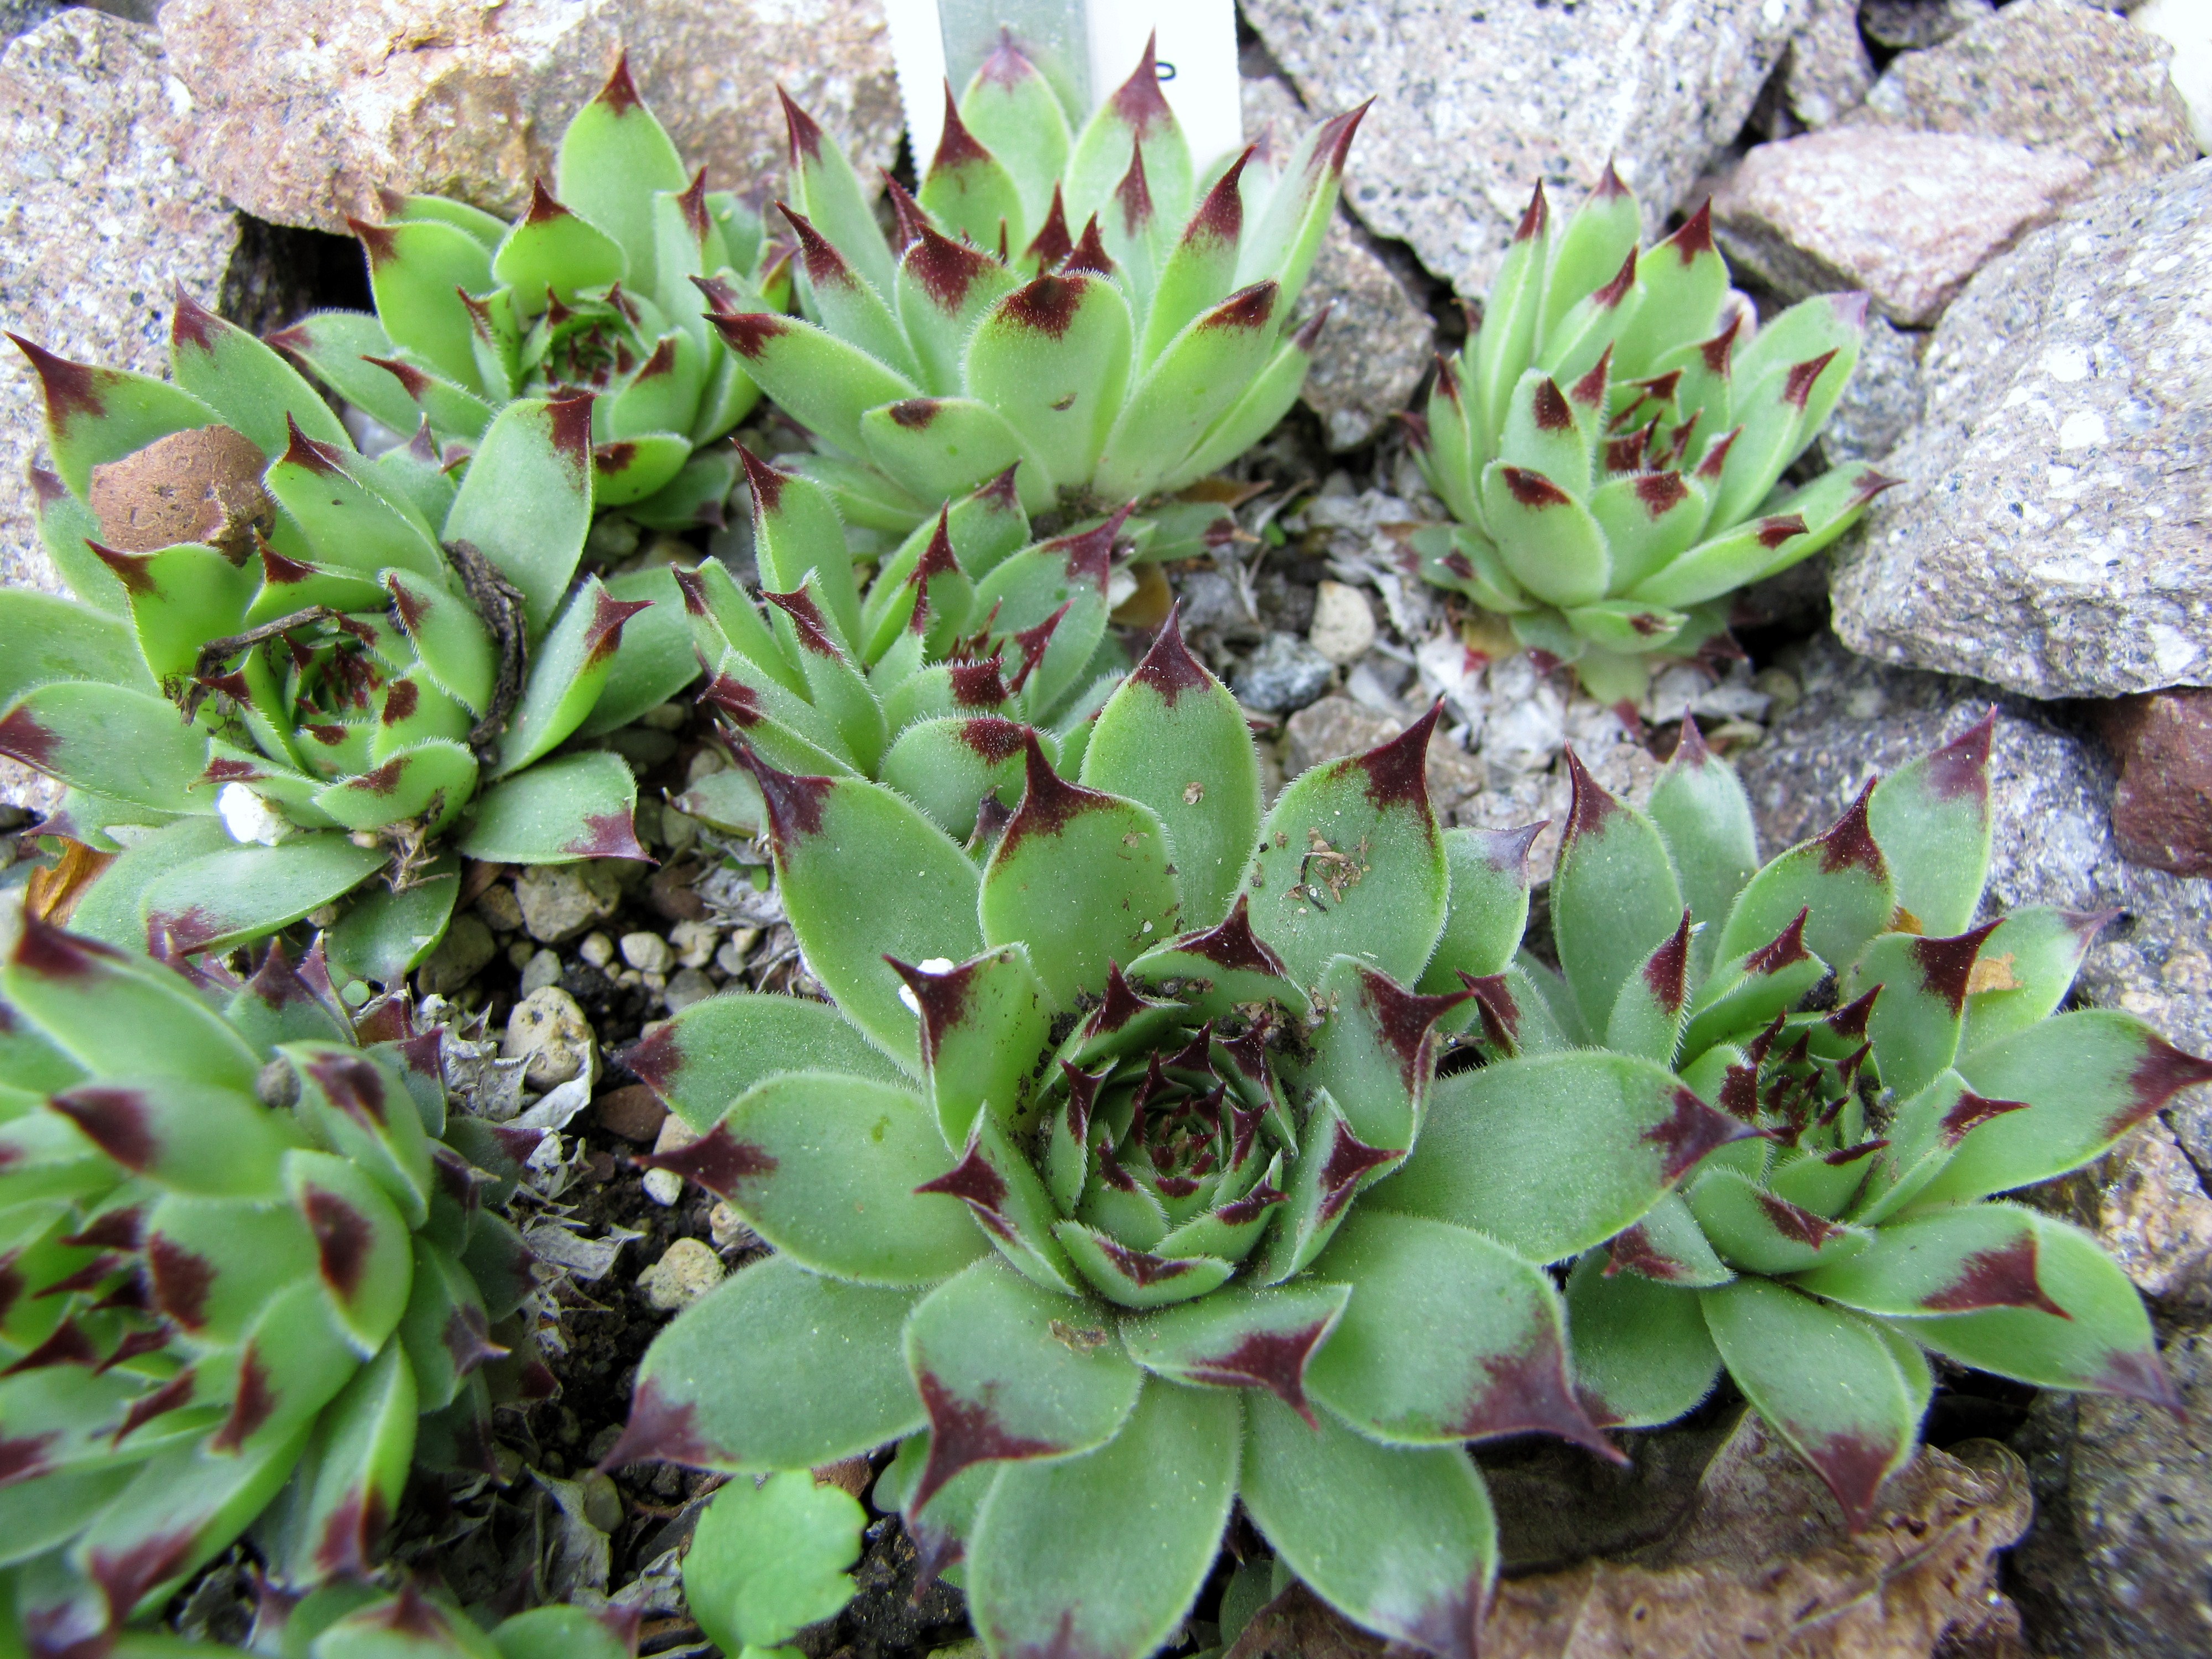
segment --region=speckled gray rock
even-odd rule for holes
[[[2008,139],[2036,150],[2072,154],[2095,167],[2098,190],[2142,182],[2188,165],[2197,155],[2186,105],[2167,75],[2173,49],[2166,41],[2114,13],[2074,0],[2017,0],[1932,50],[1905,53],[1893,62],[1867,96],[1859,118],[1920,131],[1975,134]]]
[[[2197,1659],[2212,1650],[2212,1594],[2207,1594],[2206,1562],[2212,1555],[2212,1332],[2200,1327],[2173,1334],[2161,1344],[2164,1365],[2186,1405],[2186,1418],[2141,1402],[2097,1395],[2043,1395],[2014,1443],[2028,1463],[2037,1499],[2038,1522],[2014,1555],[2007,1581],[2026,1621],[2034,1652],[2081,1659]]]
[[[1569,207],[1597,182],[1609,156],[1638,191],[1655,231],[1720,147],[1735,138],[1790,37],[1805,18],[1807,0],[1590,0],[1570,6],[1532,0],[1247,0],[1242,10],[1310,109],[1335,111],[1376,96],[1351,158],[1346,195],[1361,220],[1377,234],[1406,241],[1425,265],[1471,298],[1485,291],[1537,178],[1562,188],[1559,207]]]
[[[1791,117],[1802,127],[1817,131],[1846,117],[1862,103],[1875,80],[1874,67],[1859,30],[1856,0],[1809,0],[1806,22],[1790,44],[1780,69],[1780,93]]]
[[[1961,135],[1920,133],[1848,123],[1820,132],[1753,148],[1724,178],[1713,198],[1715,227],[1724,253],[1747,274],[1787,299],[1841,289],[1865,289],[1881,314],[1907,325],[1930,323],[1978,269],[2029,229],[2049,220],[2090,176],[2087,164],[2065,155],[2038,154],[2005,140]]]
[[[767,182],[783,165],[784,128],[775,91],[779,82],[848,147],[864,179],[894,160],[902,125],[881,6],[864,0],[509,0],[494,6],[474,0],[167,0],[161,26],[176,70],[193,99],[191,161],[204,177],[246,210],[266,220],[343,232],[346,214],[376,218],[378,187],[452,194],[507,216],[526,205],[532,176],[552,177],[555,148],[571,115],[599,88],[619,51],[627,49],[636,84],[691,165],[707,164],[712,187],[739,190]]]
[[[1893,49],[1917,50],[1934,46],[1991,15],[1995,9],[1990,0],[1861,0],[1858,20],[1865,38],[1876,45]]]
[[[1432,320],[1341,210],[1328,230],[1309,277],[1301,307],[1309,313],[1325,301],[1333,302],[1301,399],[1319,417],[1329,447],[1344,451],[1368,442],[1405,407],[1431,361],[1434,331]],[[1285,155],[1311,119],[1281,79],[1269,76],[1245,77],[1240,88],[1247,140]]]
[[[1837,552],[1832,593],[1838,634],[1855,649],[1890,660],[1978,676],[2038,697],[2107,696],[2212,678],[2212,161],[2100,200],[2079,217],[2040,231],[1978,277],[1948,311],[1923,362],[1927,406],[1923,424],[1884,465],[1911,482],[1877,501],[1863,530]]]
[[[1884,667],[1847,653],[1825,636],[1807,648],[1797,668],[1804,698],[1774,723],[1765,743],[1736,757],[1769,854],[1828,827],[1869,775],[1887,772],[1951,738],[1996,703],[2000,710],[1990,763],[1996,835],[1984,910],[1991,916],[2023,905],[2051,904],[2080,912],[2119,909],[2087,956],[2075,989],[2088,1001],[2135,1012],[2182,1048],[2212,1054],[2212,884],[2125,864],[2110,834],[2112,766],[2100,748],[2051,724],[2034,704],[1972,682]],[[2212,1169],[2212,1087],[2179,1096],[2166,1115],[2197,1167]]]
[[[1286,713],[1300,709],[1316,700],[1328,687],[1336,668],[1301,635],[1276,629],[1267,633],[1231,683],[1236,696],[1248,708],[1270,713]]]
[[[88,10],[70,9],[9,43],[0,58],[0,324],[71,358],[163,374],[172,283],[212,301],[239,239],[237,216],[179,162],[180,89],[167,76],[158,36],[144,27]],[[41,400],[28,367],[9,348],[0,370],[8,394],[0,423],[0,583],[63,591],[38,540],[25,467],[42,448]],[[58,789],[11,762],[0,761],[0,797],[47,810],[58,799]]]
[[[1889,454],[1918,422],[1923,407],[1919,353],[1928,337],[1896,329],[1880,316],[1871,316],[1857,367],[1816,442],[1820,455],[1831,467],[1853,461],[1878,461]]]

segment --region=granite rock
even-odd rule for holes
[[[2206,1562],[2212,1555],[2212,1331],[2200,1326],[2175,1333],[2162,1344],[2162,1361],[2185,1406],[2186,1416],[2135,1401],[2094,1395],[2044,1394],[2014,1442],[2028,1464],[2036,1498],[2038,1524],[2017,1550],[2008,1579],[2036,1652],[2082,1659],[2193,1659],[2212,1650],[2212,1593],[2208,1593]]]
[[[2197,1172],[2163,1118],[2153,1117],[2087,1167],[2030,1192],[2028,1200],[2091,1231],[2159,1313],[2199,1322],[2212,1316],[2212,1206]]]
[[[1826,465],[1881,461],[1898,446],[1921,418],[1923,403],[1919,353],[1927,336],[1897,329],[1882,318],[1870,315],[1858,364],[1815,443]]]
[[[2097,189],[2141,183],[2188,165],[2197,155],[2187,106],[2167,74],[2173,48],[2160,37],[2110,11],[2075,0],[2017,0],[1933,49],[1899,55],[1867,94],[1859,118],[1904,129],[1997,137],[2036,150],[2075,155],[2095,168]]]
[[[2121,768],[2113,809],[2114,837],[2124,858],[2183,876],[2212,877],[2212,690],[2190,688],[2160,692],[2112,704],[2103,730]]]
[[[1817,130],[1832,125],[1855,110],[1864,100],[1875,80],[1874,67],[1859,29],[1856,0],[1809,0],[1806,23],[1791,40],[1781,64],[1779,93],[1790,116],[1802,128]]]
[[[1861,0],[1857,17],[1863,37],[1876,46],[1895,50],[1921,50],[1936,46],[1994,15],[1992,0]]]
[[[1287,713],[1304,708],[1323,694],[1336,668],[1300,635],[1278,630],[1267,633],[1231,682],[1237,700],[1248,708],[1268,713]]]
[[[1351,156],[1346,198],[1370,231],[1406,242],[1425,266],[1470,299],[1485,291],[1538,178],[1561,192],[1555,207],[1569,208],[1597,182],[1609,157],[1637,191],[1656,233],[1717,149],[1735,138],[1806,11],[1807,0],[1589,0],[1567,6],[1544,0],[1490,0],[1480,5],[1385,0],[1247,0],[1243,13],[1310,110],[1335,111],[1376,97]]]
[[[1328,447],[1335,452],[1354,448],[1372,440],[1407,404],[1430,364],[1435,342],[1432,320],[1396,272],[1372,249],[1346,210],[1340,209],[1324,239],[1308,279],[1301,306],[1309,313],[1325,301],[1332,304],[1301,397],[1321,422]],[[1286,154],[1311,120],[1287,84],[1275,76],[1244,77],[1240,89],[1247,140],[1278,155]]]
[[[1723,252],[1741,271],[1787,300],[1843,289],[1866,289],[1876,311],[1894,322],[1913,326],[1932,321],[1977,270],[2026,232],[2051,218],[2089,177],[2088,165],[2068,155],[2039,155],[2009,141],[1964,135],[1909,132],[1852,123],[1780,143],[1757,146],[1723,179],[1713,198],[1714,223]]]
[[[903,126],[881,7],[866,0],[729,0],[708,7],[678,0],[270,0],[250,8],[229,0],[169,0],[161,11],[162,33],[192,110],[188,155],[202,177],[249,212],[275,222],[343,232],[347,215],[376,219],[379,188],[450,194],[507,216],[526,207],[533,176],[552,177],[556,148],[570,116],[594,94],[625,48],[637,86],[690,164],[707,166],[712,188],[757,191],[781,169],[784,127],[775,90],[779,82],[851,149],[864,179],[894,160]]]
[[[2212,161],[2143,187],[2107,195],[2065,223],[2041,230],[1976,278],[1949,309],[1922,361],[1927,407],[1921,425],[1883,465],[1910,483],[1884,495],[1836,556],[1832,595],[1838,634],[1856,651],[1988,679],[2037,697],[2112,696],[2212,678]]]
[[[2212,884],[2124,863],[2115,848],[2110,822],[2114,769],[2100,744],[2054,724],[2047,709],[1984,684],[1886,667],[1849,654],[1825,635],[1789,658],[1803,696],[1773,722],[1765,742],[1735,758],[1760,824],[1763,851],[1769,855],[1827,828],[1871,774],[1886,774],[1954,737],[1995,705],[1999,710],[1990,763],[1996,834],[1984,911],[1991,917],[2023,905],[2051,904],[2078,912],[2118,911],[2091,947],[2075,986],[2081,1000],[2136,1012],[2180,1048],[2212,1054]],[[2166,1115],[2197,1168],[2212,1170],[2212,1087],[2179,1096]]]
[[[172,284],[211,299],[220,286],[239,238],[239,218],[179,161],[185,98],[168,71],[158,36],[143,27],[87,9],[63,11],[9,43],[0,58],[0,325],[70,357],[159,374],[166,370]],[[42,402],[28,366],[10,349],[0,370],[11,391],[0,428],[0,583],[64,591],[38,539],[25,466],[43,452]],[[58,788],[12,762],[0,760],[0,798],[47,811],[58,801]]]

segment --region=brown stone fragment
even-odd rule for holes
[[[669,1112],[647,1085],[634,1084],[603,1093],[593,1103],[594,1112],[601,1127],[630,1142],[643,1145],[653,1144]]]
[[[2112,705],[2104,721],[2105,736],[2122,769],[2112,809],[2114,838],[2121,855],[2131,862],[2188,877],[2212,876],[2212,689],[2178,688],[2122,700]]]
[[[252,551],[252,530],[269,527],[274,509],[260,483],[267,459],[251,440],[230,427],[219,424],[171,434],[120,459],[93,468],[88,502],[100,520],[102,542],[116,550],[141,554],[194,541],[213,545],[239,563]]]

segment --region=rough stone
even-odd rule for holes
[[[474,902],[477,911],[496,933],[515,933],[525,926],[522,913],[513,887],[504,882],[494,881],[479,894]]]
[[[686,1237],[675,1240],[659,1260],[638,1276],[637,1287],[653,1308],[673,1313],[692,1304],[720,1283],[725,1274],[719,1257],[710,1246],[696,1239]]]
[[[1385,0],[1249,0],[1242,11],[1311,111],[1333,112],[1376,97],[1350,158],[1346,198],[1370,231],[1407,242],[1424,265],[1470,299],[1485,291],[1539,178],[1561,192],[1554,208],[1566,210],[1596,184],[1609,157],[1639,195],[1651,231],[1657,231],[1715,151],[1734,139],[1806,11],[1806,0],[1702,0],[1696,5],[1661,4],[1661,0],[1591,0],[1571,8],[1543,0],[1497,0],[1481,7],[1408,5]]]
[[[1860,118],[1901,128],[2007,138],[2039,152],[2069,153],[2095,168],[2097,189],[2142,183],[2189,165],[2198,153],[2186,105],[2167,74],[2173,50],[2166,40],[2113,12],[2074,0],[2018,0],[1933,49],[1901,54],[1867,94]]]
[[[2212,1199],[2207,1198],[2201,1178],[2163,1118],[2153,1117],[2087,1167],[2028,1194],[2029,1200],[2090,1230],[2160,1314],[2200,1322],[2212,1316]]]
[[[2191,1659],[2212,1650],[2212,1594],[2208,1594],[2206,1561],[2212,1557],[2212,1332],[2200,1327],[2179,1333],[2162,1345],[2164,1366],[2185,1402],[2185,1417],[2132,1400],[2095,1395],[2044,1394],[2015,1441],[2027,1462],[2035,1489],[2039,1522],[2015,1554],[2010,1580],[2036,1651],[2093,1659]]]
[[[564,975],[564,967],[559,954],[549,947],[541,947],[530,953],[521,967],[518,994],[526,997],[537,989],[560,983]],[[527,950],[526,945],[517,945],[517,950]]]
[[[544,944],[558,944],[614,915],[622,898],[618,875],[606,861],[586,861],[568,865],[526,866],[515,879],[515,895],[527,932]],[[604,959],[593,963],[604,967]]]
[[[667,1108],[647,1085],[633,1084],[603,1093],[592,1103],[599,1123],[608,1131],[634,1143],[651,1146],[669,1115]]]
[[[1863,102],[1876,77],[1859,28],[1856,0],[1809,0],[1806,22],[1790,41],[1780,69],[1780,94],[1792,118],[1805,129],[1820,130],[1844,118]]]
[[[214,191],[180,165],[180,93],[169,76],[158,37],[143,26],[78,9],[39,21],[26,9],[16,27],[37,23],[0,54],[0,324],[70,358],[161,374],[165,370],[172,284],[213,301],[238,241],[239,221]],[[7,416],[0,423],[0,584],[66,591],[39,542],[25,466],[43,451],[42,404],[34,375],[13,349],[6,352]],[[47,811],[59,801],[59,787],[11,761],[0,760],[0,799]]]
[[[1269,632],[1231,683],[1236,696],[1248,708],[1270,713],[1286,713],[1302,708],[1319,697],[1328,685],[1335,666],[1300,635],[1279,630]]]
[[[417,984],[421,994],[450,995],[465,987],[494,957],[499,947],[489,928],[475,915],[465,914],[453,918],[443,939],[417,970]]]
[[[1314,618],[1308,631],[1308,641],[1322,656],[1340,665],[1349,665],[1363,656],[1375,642],[1376,627],[1373,611],[1365,595],[1358,588],[1332,580],[1318,584]]]
[[[750,1248],[759,1243],[758,1237],[738,1213],[726,1202],[718,1200],[708,1212],[709,1237],[717,1249],[735,1249]]]
[[[2200,0],[2148,0],[2129,12],[2130,22],[2162,38],[2174,49],[2168,75],[2189,112],[2191,130],[2199,149],[2212,153],[2212,32]]]
[[[2114,772],[2100,746],[2053,725],[2047,710],[1984,684],[1891,669],[1849,654],[1825,636],[1785,662],[1802,685],[1802,699],[1774,721],[1765,743],[1736,757],[1769,854],[1827,828],[1871,774],[1886,774],[1954,737],[1996,705],[1998,710],[1990,768],[1996,830],[1984,915],[1991,917],[2023,905],[2051,904],[2077,912],[2118,911],[2087,952],[2075,991],[2084,1001],[2133,1012],[2185,1050],[2212,1054],[2212,887],[2128,864],[2117,855],[2109,823]],[[2166,1115],[2197,1168],[2212,1170],[2212,1088],[2179,1096]]]
[[[690,165],[707,165],[712,187],[749,191],[768,185],[781,169],[785,131],[775,91],[779,82],[853,151],[863,179],[896,157],[902,122],[881,9],[842,0],[730,0],[710,7],[672,0],[402,0],[371,6],[336,0],[274,0],[250,8],[228,0],[172,0],[162,9],[163,36],[193,108],[188,155],[204,179],[262,219],[343,232],[347,215],[377,219],[379,188],[451,194],[508,217],[527,205],[532,179],[553,177],[556,148],[570,116],[599,90],[618,52],[627,48],[636,85]]]
[[[663,1000],[672,1016],[717,994],[717,987],[700,969],[684,966],[669,977],[663,995]]]
[[[520,1000],[510,1012],[501,1047],[501,1058],[525,1060],[524,1079],[528,1087],[543,1092],[579,1078],[595,1079],[599,1066],[592,1030],[581,1007],[569,993],[557,987],[544,987]]]
[[[2005,140],[1962,135],[1907,132],[1855,123],[1754,149],[1722,181],[1712,200],[1716,230],[1728,258],[1745,273],[1788,300],[1836,290],[1864,289],[1881,314],[1907,326],[1931,322],[1977,270],[2027,231],[2050,219],[2089,176],[2088,165],[2069,155],[2038,154]]]
[[[1858,365],[1816,442],[1821,456],[1830,467],[1853,462],[1877,462],[1887,456],[1917,424],[1924,408],[1918,350],[1927,337],[1896,329],[1880,316],[1870,316]]]
[[[2186,876],[2212,876],[2212,690],[2181,689],[2129,699],[2111,707],[2103,723],[2104,734],[2121,765],[2112,814],[2115,842],[2123,855],[2133,862]]]
[[[619,943],[622,957],[629,965],[641,972],[666,973],[674,962],[674,952],[668,941],[658,933],[641,930],[623,934]]]
[[[1370,441],[1404,408],[1429,367],[1435,337],[1431,319],[1391,267],[1372,250],[1342,209],[1328,230],[1307,281],[1300,307],[1310,313],[1326,301],[1333,306],[1300,397],[1319,418],[1331,450],[1351,450]],[[1246,140],[1261,146],[1263,154],[1286,155],[1312,119],[1279,76],[1249,76],[1240,83]]]
[[[1992,0],[1861,0],[1857,19],[1864,37],[1875,45],[1895,50],[1922,50],[1936,46],[1994,15]]]
[[[1927,408],[1921,425],[1884,465],[1911,482],[1877,500],[1859,534],[1837,550],[1832,592],[1838,633],[1854,649],[1889,660],[1981,677],[2038,697],[2112,696],[2212,677],[2212,161],[2140,189],[2105,196],[2068,222],[2039,231],[1975,279],[1950,308],[1922,362]]]

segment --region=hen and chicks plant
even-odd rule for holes
[[[1778,485],[1821,430],[1855,368],[1865,332],[1866,296],[1855,293],[1812,297],[1759,325],[1713,242],[1709,204],[1657,246],[1642,249],[1637,199],[1609,167],[1598,188],[1561,227],[1540,183],[1463,349],[1439,362],[1424,416],[1410,417],[1416,461],[1456,523],[1419,541],[1423,575],[1508,621],[1521,644],[1574,665],[1584,685],[1603,702],[1640,699],[1654,658],[1689,656],[1727,627],[1726,596],[1809,557],[1841,535],[1892,479],[1860,463],[1833,468],[1794,491]]]
[[[687,1010],[628,1057],[702,1138],[651,1160],[721,1193],[776,1252],[679,1315],[641,1365],[629,1431],[609,1462],[658,1456],[729,1471],[808,1468],[901,1441],[876,1501],[900,1509],[931,1573],[961,1560],[972,1619],[993,1653],[1149,1654],[1173,1633],[1210,1571],[1233,1504],[1239,1501],[1289,1567],[1359,1623],[1437,1653],[1469,1652],[1497,1559],[1492,1516],[1466,1441],[1549,1431],[1613,1456],[1575,1394],[1560,1294],[1538,1263],[1595,1246],[1638,1219],[1711,1150],[1754,1132],[1698,1099],[1656,1060],[1598,1053],[1498,1060],[1491,1069],[1522,1107],[1505,1140],[1461,1133],[1436,1058],[1517,947],[1528,911],[1524,836],[1439,829],[1423,768],[1434,714],[1382,749],[1308,772],[1263,813],[1255,749],[1233,696],[1187,653],[1172,624],[1098,711],[1066,776],[1035,732],[1015,725],[1021,795],[963,842],[907,794],[850,773],[798,775],[744,750],[766,808],[781,893],[807,965],[834,1000],[727,994]],[[1392,1200],[1425,1165],[1518,1218],[1535,1252]]]
[[[816,122],[787,100],[793,200],[778,207],[799,241],[798,319],[757,307],[718,306],[707,319],[770,398],[815,435],[807,471],[831,489],[848,522],[898,533],[1011,466],[1030,512],[1062,501],[1080,510],[1182,489],[1241,453],[1280,420],[1302,386],[1320,319],[1292,330],[1292,311],[1333,213],[1358,110],[1318,125],[1279,162],[1249,150],[1199,167],[1160,89],[1151,48],[1129,79],[1082,125],[1011,36],[988,58],[956,104],[948,88],[943,136],[915,197],[890,181],[895,230],[888,238],[850,161]]]
[[[590,393],[592,500],[648,526],[673,529],[716,522],[735,477],[735,457],[718,441],[757,406],[759,389],[704,319],[709,311],[781,310],[790,301],[789,249],[766,234],[758,213],[732,193],[708,191],[704,168],[690,175],[619,59],[602,91],[580,111],[562,136],[551,189],[534,179],[530,208],[511,225],[463,202],[431,195],[386,195],[384,223],[350,222],[364,249],[375,312],[320,311],[270,337],[357,409],[403,435],[426,422],[441,446],[473,447],[510,401]]]
[[[483,430],[471,456],[441,450],[426,424],[410,443],[368,456],[317,392],[275,350],[179,294],[172,325],[173,381],[72,362],[19,339],[43,384],[54,473],[34,472],[42,537],[74,599],[16,588],[0,592],[0,751],[68,786],[50,830],[125,856],[102,878],[79,925],[111,942],[168,953],[223,950],[280,929],[385,876],[330,937],[348,975],[391,981],[428,952],[442,933],[459,884],[447,847],[489,860],[532,863],[644,855],[632,830],[635,781],[613,753],[552,753],[567,738],[614,728],[668,696],[695,673],[667,573],[575,580],[592,515],[592,396],[514,399]]]
[[[48,925],[26,917],[0,957],[0,1608],[34,1656],[97,1655],[250,1528],[271,1579],[301,1589],[373,1569],[412,1468],[483,1468],[492,1401],[544,1392],[525,1301],[537,1287],[529,1249],[496,1212],[538,1138],[449,1111],[436,1028],[417,1029],[404,1000],[388,997],[355,1016],[333,993],[319,951],[295,966],[275,946],[249,981],[185,977]]]

